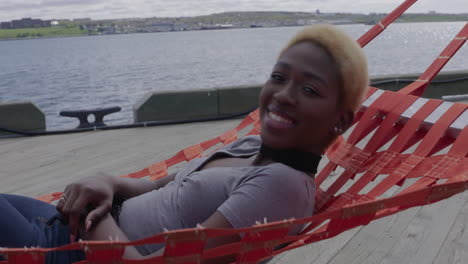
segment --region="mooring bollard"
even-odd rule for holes
[[[111,107],[107,108],[101,108],[86,110],[65,111],[61,111],[60,114],[61,116],[72,117],[78,118],[80,122],[79,126],[76,128],[78,128],[101,127],[106,125],[103,120],[104,116],[113,113],[118,112],[122,109],[119,107]],[[89,123],[88,118],[92,114],[95,118],[94,122],[90,122]]]

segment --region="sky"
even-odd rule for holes
[[[122,18],[151,17],[164,17],[193,16],[232,11],[296,11],[315,12],[318,8],[321,12],[384,13],[388,13],[398,6],[404,0],[283,0],[0,0],[0,21],[8,21],[28,17],[45,19],[86,18],[99,19]],[[439,13],[468,13],[468,0],[420,0],[407,11],[414,13],[426,13],[430,11],[435,11]]]

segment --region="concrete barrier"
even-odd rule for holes
[[[159,92],[146,95],[134,107],[134,121],[137,122],[153,121],[170,120],[180,120],[201,118],[210,117],[214,117],[218,115],[218,96],[216,90],[193,90],[191,91]]]
[[[46,129],[46,119],[44,113],[37,107],[31,102],[15,102],[13,103],[0,104],[0,126],[6,128],[27,131],[37,131]],[[0,130],[0,135],[4,135],[9,133]]]
[[[462,95],[450,95],[442,96],[442,98],[443,100],[452,102],[467,101],[468,99],[468,94],[464,94]]]
[[[228,87],[206,90],[173,91],[150,93],[140,100],[134,105],[134,122],[173,120],[191,120],[201,118],[224,116],[244,112],[257,107],[258,103],[258,98],[262,85]],[[0,104],[0,126],[14,129],[30,131],[37,130],[45,130],[46,126],[45,116],[43,112],[30,102],[19,102],[17,103]],[[436,83],[431,83],[423,96],[429,98],[439,98],[450,95],[468,94],[468,71],[443,72],[435,79]],[[415,80],[420,74],[397,75],[377,76],[371,78],[371,83],[380,82],[386,80]],[[409,84],[401,82],[386,82],[374,86],[383,89],[396,91]],[[466,79],[447,83],[437,83],[437,81],[455,80],[465,78]]]
[[[260,86],[241,86],[237,87],[229,87],[207,90],[198,90],[178,91],[149,93],[134,105],[134,122],[156,121],[171,120],[190,120],[200,118],[224,116],[243,112],[254,109],[258,104],[258,98],[261,88]]]
[[[438,74],[434,80],[429,85],[422,97],[431,98],[442,99],[442,96],[464,94],[468,93],[468,71],[453,71],[449,72],[445,72]],[[371,77],[371,83],[376,83],[381,82],[387,80],[416,80],[421,74],[401,74],[399,75],[391,75],[379,76]],[[408,82],[400,82],[396,82],[382,83],[383,84],[374,85],[375,87],[386,90],[397,91],[409,84]],[[455,80],[452,82],[446,82],[451,80]]]
[[[234,87],[218,88],[218,115],[227,115],[239,113],[247,111],[256,108],[258,105],[258,99],[261,89],[261,85],[255,86],[244,86]]]
[[[134,107],[134,112],[135,122],[170,120],[176,120],[193,119],[207,117],[223,116],[243,112],[258,106],[258,98],[262,85],[254,85],[250,86],[227,87],[202,91],[159,92],[148,95],[137,103]],[[440,99],[445,95],[468,94],[468,71],[454,71],[441,73],[436,77],[435,82],[430,84],[423,96],[427,98],[436,98]],[[414,80],[418,78],[420,74],[401,74],[399,75],[391,75],[371,77],[371,83],[374,83],[391,80]],[[373,86],[386,90],[397,91],[410,83],[407,82],[400,82],[396,81],[383,83]],[[460,79],[464,78],[466,79],[447,83],[437,83],[437,81],[443,81]]]

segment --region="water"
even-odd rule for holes
[[[124,124],[133,122],[132,106],[148,92],[165,90],[170,91],[220,87],[238,85],[261,84],[266,79],[279,51],[284,44],[299,28],[295,27],[286,27],[177,32],[40,39],[12,41],[0,41],[0,103],[30,100],[46,113],[47,129],[75,128],[78,123],[75,119],[58,116],[61,110],[85,109],[118,105],[122,107],[122,111],[105,117],[108,124]],[[416,23],[394,24],[364,49],[369,59],[370,75],[376,75],[423,72],[463,26],[464,22],[451,22],[449,23]],[[468,70],[468,45],[465,45],[443,70]],[[371,27],[364,25],[343,25],[342,28],[357,38]]]

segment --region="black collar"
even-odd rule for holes
[[[282,163],[293,168],[307,173],[311,173],[316,174],[318,165],[321,159],[321,155],[313,153],[290,149],[280,150],[282,149],[274,149],[262,144],[259,152],[261,156],[272,159],[274,161]]]

